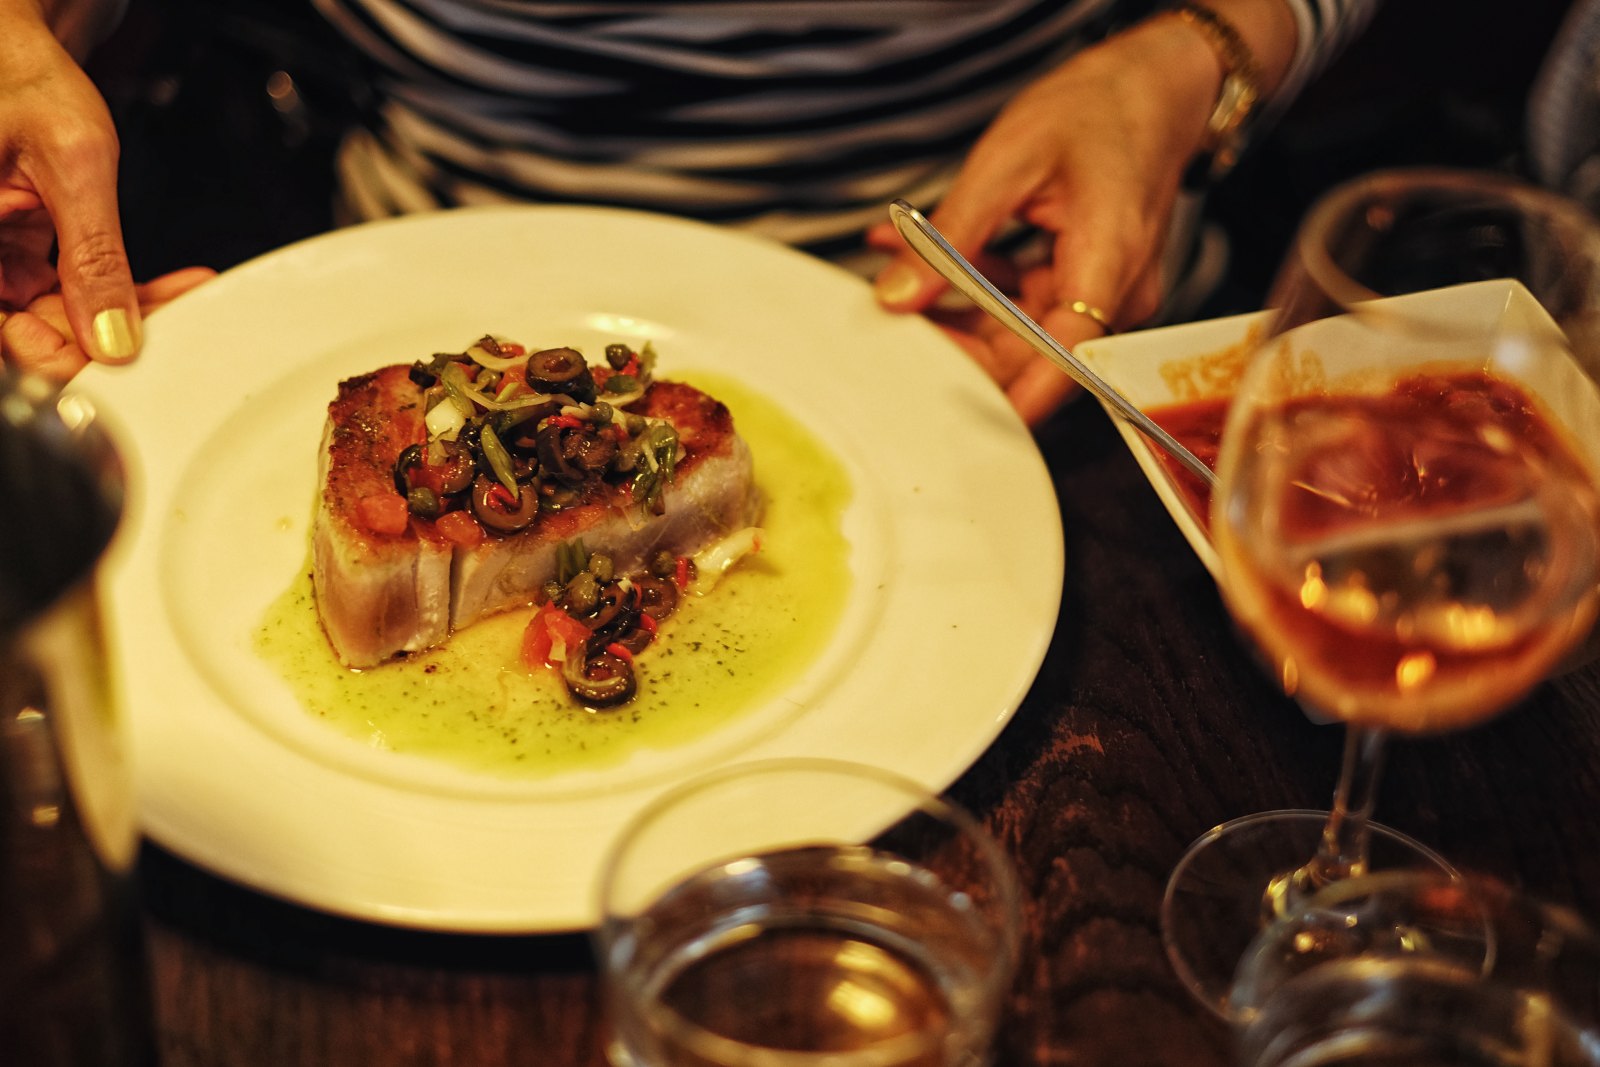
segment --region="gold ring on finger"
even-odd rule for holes
[[[1095,322],[1108,336],[1116,332],[1108,317],[1101,309],[1082,300],[1074,300],[1064,305],[1073,312],[1086,316]]]

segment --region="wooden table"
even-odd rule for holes
[[[997,832],[1022,870],[1028,896],[1025,951],[998,1049],[999,1065],[1213,1065],[1228,1061],[1228,1033],[1179,986],[1161,949],[1156,912],[1167,876],[1189,841],[1213,824],[1262,809],[1326,806],[1340,753],[1340,730],[1312,725],[1266,681],[1236,637],[1213,585],[1099,409],[1082,401],[1038,438],[1055,478],[1066,539],[1066,577],[1059,625],[1035,686],[998,742],[949,790]],[[399,931],[323,916],[220,881],[153,849],[142,866],[159,1040],[166,1066],[601,1065],[604,1026],[588,944],[579,936],[485,938]],[[1513,714],[1460,736],[1395,743],[1380,803],[1381,819],[1429,843],[1465,867],[1485,870],[1600,916],[1600,666],[1591,665],[1544,687]]]

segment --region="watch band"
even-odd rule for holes
[[[1171,9],[1172,13],[1202,34],[1215,51],[1224,73],[1218,97],[1208,120],[1206,137],[1186,179],[1189,184],[1202,184],[1220,179],[1233,167],[1243,146],[1247,123],[1261,97],[1261,70],[1252,51],[1232,23],[1206,5],[1182,0]]]

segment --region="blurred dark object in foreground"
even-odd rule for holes
[[[1531,84],[1572,0],[1525,0],[1517,5],[1461,3],[1457,0],[1385,0],[1367,30],[1286,112],[1212,195],[1208,211],[1229,233],[1233,259],[1229,282],[1203,317],[1257,309],[1298,220],[1321,193],[1355,175],[1391,166],[1433,165],[1481,168],[1526,176],[1523,161],[1526,104]]]
[[[366,101],[364,66],[304,0],[134,0],[120,29],[95,55],[89,67],[112,109],[122,142],[122,222],[136,278],[197,264],[221,269],[332,226],[333,153],[341,132],[360,115]]]

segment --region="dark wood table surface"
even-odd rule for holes
[[[1002,736],[948,791],[987,821],[1020,867],[1028,897],[1024,953],[996,1055],[1000,1065],[1219,1065],[1229,1058],[1229,1033],[1181,989],[1161,949],[1157,914],[1166,877],[1191,839],[1218,822],[1268,808],[1326,806],[1340,753],[1341,731],[1313,725],[1269,684],[1238,640],[1212,583],[1099,409],[1083,401],[1038,436],[1059,496],[1067,570],[1059,623],[1036,683]],[[604,1020],[589,946],[582,936],[480,937],[397,930],[330,917],[230,885],[152,847],[140,864],[158,1039],[166,1066],[583,1065],[603,1063]],[[1379,804],[1381,819],[1433,845],[1463,867],[1481,870],[1600,916],[1600,666],[1590,665],[1548,683],[1514,711],[1487,726],[1454,736],[1395,742]]]

